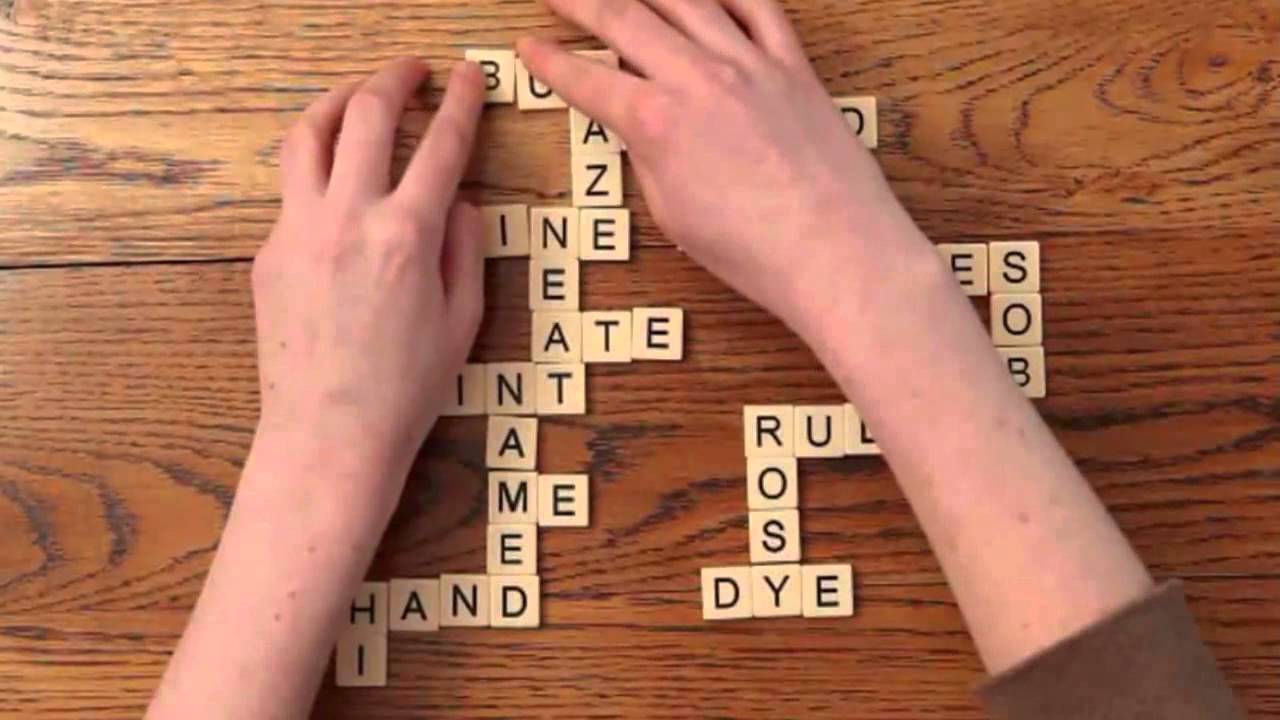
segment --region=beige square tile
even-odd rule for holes
[[[597,311],[583,313],[583,359],[585,363],[632,363],[632,311]]]
[[[483,206],[479,208],[484,226],[485,248],[485,257],[490,259],[517,257],[526,257],[530,255],[529,209],[526,205],[518,204]]]
[[[743,619],[752,617],[752,573],[750,567],[740,566],[736,567],[709,567],[701,569],[702,613],[704,620],[720,620]]]
[[[631,259],[631,211],[625,208],[581,208],[579,212],[579,256],[582,261],[624,262]]]
[[[834,98],[835,104],[848,122],[855,135],[869,148],[874,149],[878,147],[878,131],[877,98],[870,96]]]
[[[582,358],[582,314],[577,312],[532,311],[531,356],[535,363],[580,363]]]
[[[590,486],[589,477],[584,474],[544,474],[539,476],[538,485],[539,494],[538,509],[538,524],[543,527],[588,527],[590,518]]]
[[[753,565],[776,563],[795,563],[801,561],[801,536],[799,511],[792,509],[783,510],[749,511],[750,560]]]
[[[536,413],[536,389],[533,363],[491,363],[486,366],[486,406],[489,415],[512,415],[531,416]]]
[[[535,575],[525,576],[498,576],[490,579],[491,597],[490,603],[491,613],[491,627],[496,628],[528,629],[540,627],[540,577]]]
[[[488,473],[489,487],[489,501],[488,522],[492,524],[535,524],[537,520],[537,474],[532,471],[493,471]]]
[[[954,244],[938,244],[937,248],[948,268],[953,274],[967,296],[984,296],[988,294],[988,247],[982,243],[956,243]]]
[[[567,104],[548,87],[532,76],[523,62],[517,56],[516,63],[516,88],[517,104],[520,110],[525,111],[560,109],[566,108]]]
[[[781,617],[800,617],[803,613],[802,573],[800,564],[760,565],[752,567],[752,600],[753,616],[758,618]]]
[[[447,417],[478,416],[486,414],[486,367],[482,364],[467,364],[454,380],[452,391],[448,394],[442,416]]]
[[[532,470],[536,469],[538,429],[536,418],[523,418],[500,416],[489,416],[486,440],[486,463],[489,468],[504,470]]]
[[[530,253],[532,257],[544,259],[578,259],[579,253],[580,218],[578,209],[571,207],[535,207],[530,210],[529,224],[530,230]]]
[[[883,455],[864,419],[856,408],[851,404],[845,404],[844,408],[845,416],[845,443],[844,447],[845,455],[854,456]]]
[[[804,617],[812,618],[823,617],[851,617],[854,613],[853,567],[845,564],[829,564],[827,565],[805,565],[801,568],[803,581],[802,586]]]
[[[613,153],[594,153],[580,152],[571,157],[572,169],[573,199],[575,207],[586,208],[616,208],[624,205],[623,184],[623,165],[621,155]]]
[[[363,632],[386,633],[388,626],[388,584],[384,582],[362,582],[353,596],[342,632],[352,633]]]
[[[990,266],[990,288],[992,293],[1041,293],[1041,262],[1040,243],[1035,241],[998,241],[989,244]]]
[[[585,415],[587,410],[586,387],[586,365],[579,363],[567,364],[540,364],[536,366],[538,402],[537,412],[539,416],[573,415]]]
[[[395,632],[436,632],[440,626],[440,584],[438,579],[392,579],[389,584],[389,630]]]
[[[621,153],[623,149],[620,137],[610,129],[575,108],[570,108],[570,146],[571,156],[583,155],[614,154]]]
[[[991,323],[992,335],[995,345],[999,347],[1027,347],[1043,345],[1043,318],[1042,297],[1038,294],[996,294],[991,296]]]
[[[794,424],[794,406],[786,405],[774,405],[770,406],[744,406],[744,441],[746,457],[795,457]]]
[[[1047,396],[1047,379],[1045,353],[1043,346],[1033,347],[1003,347],[997,349],[1005,363],[1013,380],[1030,399],[1041,399]]]
[[[516,100],[516,55],[514,51],[505,49],[473,48],[465,50],[464,56],[467,61],[479,64],[485,78],[486,103],[494,104],[513,104]]]
[[[684,311],[680,308],[649,308],[633,308],[632,327],[632,355],[634,360],[657,361],[679,361],[683,359],[684,339]]]
[[[441,595],[441,627],[488,627],[490,622],[490,602],[489,577],[482,575],[442,575],[440,579]]]
[[[502,575],[533,575],[538,573],[538,526],[530,524],[492,524],[487,527],[487,574],[491,577]]]
[[[530,284],[530,309],[544,311],[578,311],[580,303],[580,268],[578,259],[547,259],[533,258],[530,262],[529,280]]]
[[[844,427],[845,413],[842,405],[826,405],[822,406],[796,406],[794,415],[795,429],[795,456],[802,458],[823,458],[842,457],[844,453]]]
[[[387,637],[385,633],[358,632],[340,634],[335,650],[335,687],[385,687],[387,683]]]
[[[799,491],[798,461],[794,457],[772,458],[754,458],[747,458],[747,485],[748,509],[755,510],[793,509],[799,507]]]

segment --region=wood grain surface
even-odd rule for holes
[[[319,91],[402,53],[420,54],[441,70],[469,44],[507,43],[531,30],[589,45],[530,1],[213,1],[0,0],[0,582],[0,717],[139,717],[196,598],[231,501],[256,418],[257,393],[248,262],[276,212],[275,157],[280,130]],[[1280,186],[1280,7],[1260,1],[1123,0],[970,2],[792,0],[786,4],[832,94],[863,92],[881,97],[880,161],[922,226],[937,240],[1036,239],[1043,243],[1049,394],[1040,408],[1159,577],[1182,577],[1202,629],[1253,717],[1280,717]],[[544,628],[536,632],[459,630],[391,638],[390,688],[322,691],[317,717],[737,717],[980,718],[969,691],[982,671],[934,558],[883,462],[870,458],[802,462],[804,558],[854,563],[860,612],[854,619],[703,624],[699,613],[698,568],[746,562],[746,508],[739,411],[744,403],[838,401],[836,387],[792,334],[672,250],[633,194],[638,246],[633,263],[585,265],[582,302],[591,310],[674,304],[687,309],[687,362],[590,368],[588,416],[543,420],[541,469],[593,475],[593,526],[541,533]],[[425,576],[483,568],[485,514],[482,419],[445,420],[424,450],[370,577]],[[492,109],[467,190],[483,201],[567,202],[566,114]],[[476,356],[482,360],[527,359],[526,263],[500,260],[489,268],[489,315]],[[405,151],[428,115],[416,111],[406,123]]]

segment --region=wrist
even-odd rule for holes
[[[900,335],[909,330],[894,319],[907,303],[917,303],[925,293],[946,287],[947,278],[936,250],[901,207],[895,204],[891,210],[868,220],[850,221],[831,227],[807,262],[799,264],[792,276],[790,316],[783,318],[833,372],[831,362],[839,350],[840,359],[847,362],[850,349],[859,357],[868,354],[886,332]]]

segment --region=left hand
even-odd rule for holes
[[[368,469],[370,481],[386,481],[397,498],[411,462],[438,416],[448,389],[471,349],[483,311],[483,244],[481,218],[474,207],[456,199],[457,189],[469,159],[483,103],[482,75],[469,62],[454,69],[442,104],[398,185],[392,184],[391,167],[396,131],[408,101],[427,77],[427,69],[415,59],[393,62],[363,82],[333,90],[308,108],[286,136],[281,159],[283,209],[272,232],[253,264],[262,408],[257,445],[276,446],[284,455],[304,453],[315,462],[349,461]]]

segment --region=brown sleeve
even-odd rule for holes
[[[1187,606],[1180,581],[1160,585],[1152,594],[980,686],[978,694],[991,716],[1003,720],[1132,720],[1136,718],[1158,718],[1162,720],[1237,720],[1245,717],[1199,633]]]

